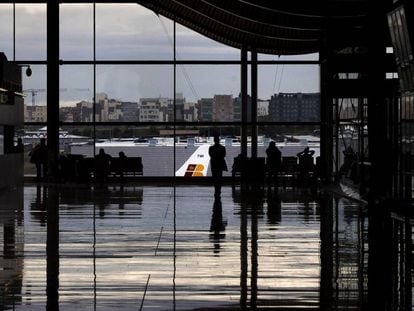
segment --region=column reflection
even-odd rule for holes
[[[47,277],[46,291],[47,301],[46,309],[52,311],[59,311],[59,234],[59,191],[54,187],[52,186],[47,188],[47,236],[46,245],[47,267],[46,275]]]
[[[257,305],[258,291],[258,273],[259,269],[258,258],[258,251],[259,247],[258,242],[259,218],[262,218],[263,214],[264,193],[264,189],[258,187],[254,187],[247,189],[244,188],[239,190],[237,187],[233,187],[232,192],[234,202],[240,200],[240,210],[235,212],[240,215],[240,290],[240,310],[256,309]],[[250,256],[250,300],[248,296],[249,288],[248,284],[249,270],[249,236],[248,232],[249,224],[249,217],[251,222],[250,226],[251,232],[250,247],[251,251]]]
[[[0,192],[0,230],[2,233],[0,240],[1,250],[1,255],[0,260],[1,264],[0,283],[0,310],[14,309],[15,306],[21,304],[23,291],[23,271],[24,267],[23,262],[24,243],[23,230],[23,189],[19,187],[15,189]]]

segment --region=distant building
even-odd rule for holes
[[[160,104],[160,109],[163,115],[163,121],[166,122],[172,122],[174,118],[174,108],[173,110],[174,105],[173,104],[174,100],[169,98],[161,97],[160,97],[157,99]]]
[[[195,103],[186,103],[188,102],[184,103],[184,121],[191,122],[197,121],[197,117],[198,113],[197,112],[197,108]]]
[[[139,119],[138,117],[139,122],[162,122],[163,120],[163,113],[161,109],[161,104],[158,98],[142,98],[140,99],[139,108]]]
[[[233,106],[233,120],[236,121],[241,121],[241,112],[242,108],[241,101],[241,94],[239,94],[239,96],[235,98],[234,97]]]
[[[96,98],[95,112],[96,116],[96,121],[104,122],[113,121],[121,121],[123,116],[121,108],[121,102],[117,100],[113,99],[108,99],[108,96],[104,93],[97,93]]]
[[[242,106],[241,101],[242,103],[241,94],[239,94],[239,96],[235,98],[234,97],[233,106],[233,120],[236,121],[241,121],[242,117]],[[251,121],[251,113],[250,109],[251,105],[251,96],[248,95],[247,100],[247,108],[248,106],[247,115],[247,120],[250,121]]]
[[[76,110],[75,121],[80,122],[92,122],[93,120],[93,102],[82,101],[76,104]]]
[[[183,93],[176,93],[175,96],[175,108],[176,112],[175,117],[177,121],[185,121],[185,116],[184,118],[185,111],[184,113],[185,106],[184,108],[185,102],[185,98],[183,97]]]
[[[269,115],[269,101],[267,100],[262,100],[258,99],[257,106],[257,115],[260,119],[260,117],[265,117]]]
[[[76,112],[76,107],[60,107],[59,112],[59,120],[65,122],[75,122]]]
[[[213,119],[213,98],[201,98],[197,103],[197,112],[198,120],[201,121],[212,121]]]
[[[24,108],[24,118],[25,122],[46,122],[47,120],[47,106],[31,106],[25,105]]]
[[[269,116],[272,121],[285,122],[293,122],[320,121],[320,93],[280,93],[272,96],[269,103]]]
[[[60,113],[61,117],[66,115],[66,118],[69,118],[68,114],[71,113],[75,122],[94,122],[93,114],[95,113],[95,121],[97,122],[120,121],[124,120],[124,114],[123,109],[132,105],[128,103],[123,107],[123,103],[117,100],[113,99],[108,99],[108,96],[104,93],[97,93],[96,99],[95,110],[93,107],[93,102],[83,101],[75,104],[77,105],[69,110],[71,111],[61,108]],[[136,112],[136,106],[134,110]],[[136,117],[134,120],[136,121]]]
[[[138,120],[138,113],[137,115],[138,109],[138,103],[136,102],[121,102],[121,106],[120,107],[122,114],[122,121],[127,122],[133,122]]]
[[[213,121],[232,121],[234,120],[233,113],[233,96],[231,95],[214,95],[213,102]]]

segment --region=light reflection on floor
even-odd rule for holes
[[[366,302],[367,290],[366,272],[367,258],[367,221],[361,208],[354,201],[299,189],[243,190],[229,186],[223,186],[221,198],[214,198],[213,188],[209,186],[160,186],[138,185],[93,187],[69,185],[62,187],[32,186],[3,194],[0,206],[3,242],[2,272],[0,280],[2,310],[90,310],[233,310],[263,308],[345,309],[350,306],[362,309]],[[52,239],[59,233],[59,244]],[[58,225],[54,224],[54,219],[59,219]]]

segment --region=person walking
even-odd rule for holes
[[[31,157],[30,160],[31,163],[35,164],[36,168],[36,181],[40,181],[45,179],[47,175],[47,161],[48,156],[47,151],[46,142],[45,138],[41,138],[39,144],[34,147],[30,154]]]

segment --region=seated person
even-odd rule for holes
[[[99,151],[99,154],[95,156],[95,177],[99,180],[103,181],[107,178],[110,172],[110,164],[112,157],[108,154],[105,153],[104,149],[101,148]]]
[[[126,161],[127,157],[123,151],[120,151],[118,155],[119,155],[119,166],[117,168],[117,172],[120,176],[122,180],[124,176],[125,159]]]
[[[297,156],[299,160],[299,170],[301,175],[303,175],[307,174],[313,170],[313,156],[315,152],[314,150],[310,150],[307,146],[305,149],[297,154]]]
[[[268,174],[268,183],[272,183],[273,181],[277,182],[277,175],[281,168],[282,156],[281,152],[277,147],[275,141],[271,141],[273,142],[270,142],[268,147],[266,150],[267,159],[266,162],[266,166]]]

